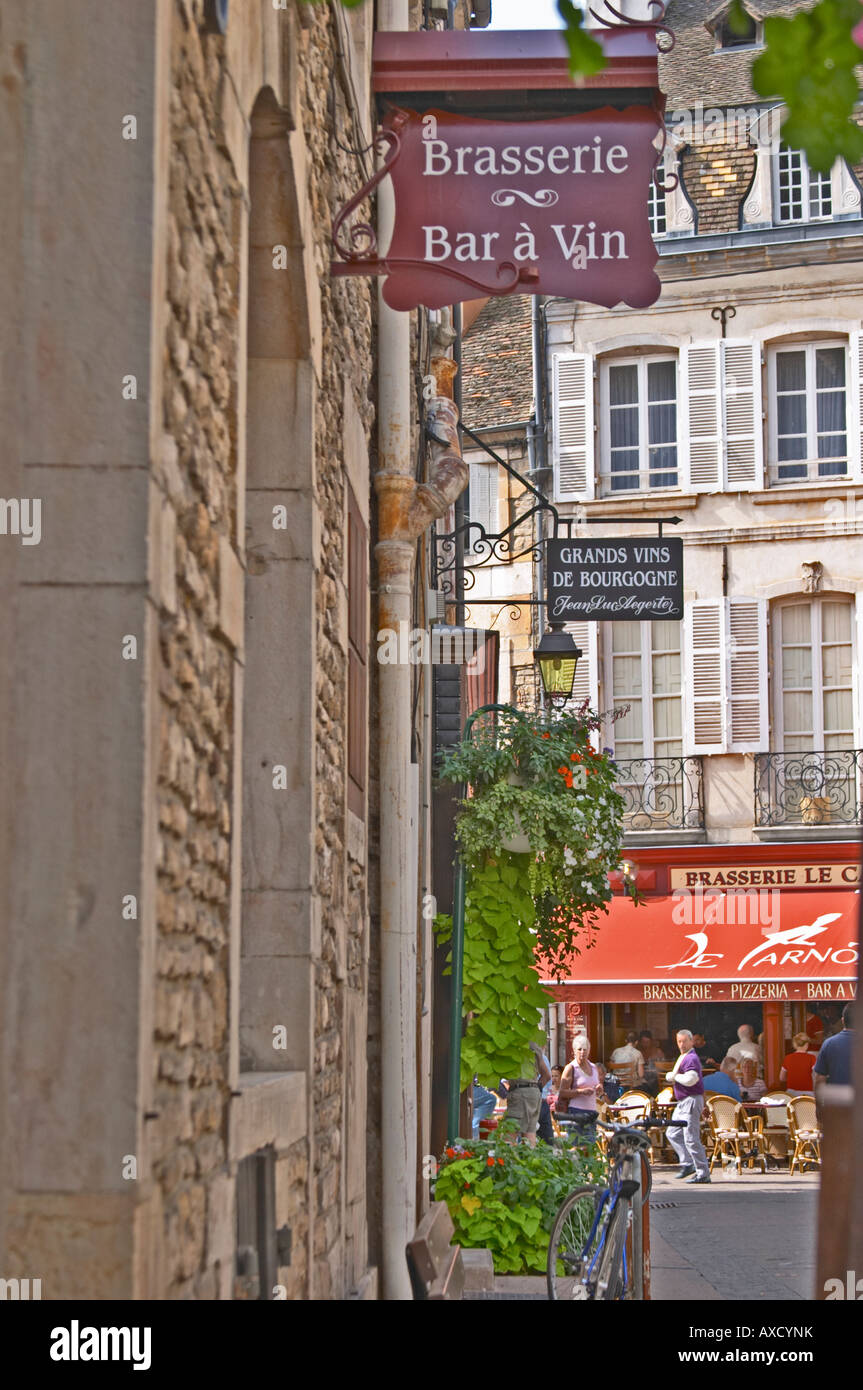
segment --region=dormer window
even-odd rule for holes
[[[744,7],[742,11],[743,25],[739,22],[732,23],[729,4],[725,6],[706,23],[714,35],[716,51],[721,52],[758,47],[761,41],[760,24]]]

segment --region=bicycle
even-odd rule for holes
[[[565,1198],[555,1216],[548,1249],[547,1272],[548,1297],[553,1301],[577,1300],[610,1301],[633,1296],[626,1261],[626,1235],[633,1219],[632,1198],[642,1188],[641,1206],[648,1200],[652,1182],[649,1162],[641,1157],[651,1142],[643,1127],[598,1121],[598,1125],[610,1134],[609,1145],[610,1168],[606,1186],[585,1186],[576,1189]],[[636,1175],[636,1162],[640,1165],[644,1183]]]

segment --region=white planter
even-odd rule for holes
[[[514,811],[514,820],[516,831],[513,835],[502,837],[501,844],[503,849],[512,853],[528,853],[531,847],[529,838],[523,831],[522,824],[518,813]],[[513,773],[508,776],[507,780],[510,785],[519,786],[526,785],[523,779]]]

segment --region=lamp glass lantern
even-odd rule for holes
[[[564,705],[572,695],[577,663],[582,654],[570,634],[558,628],[552,628],[543,635],[534,655],[539,668],[543,691],[547,700],[555,704]]]

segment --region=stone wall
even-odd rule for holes
[[[364,1210],[365,1158],[364,1123],[350,1123],[356,1106],[364,1119],[368,911],[366,880],[366,824],[347,810],[347,480],[351,484],[368,529],[370,499],[368,451],[374,412],[371,397],[373,283],[364,278],[334,279],[329,276],[330,231],[334,214],[364,180],[359,159],[335,144],[330,92],[337,63],[331,18],[311,8],[304,17],[303,106],[310,171],[310,199],[316,237],[315,257],[320,277],[323,354],[315,432],[321,537],[321,566],[317,594],[317,840],[316,889],[321,902],[321,956],[316,969],[314,1098],[315,1226],[315,1297],[338,1297],[355,1284],[365,1270],[367,1247]],[[342,146],[354,146],[342,97],[337,92],[335,108]]]
[[[218,136],[226,73],[226,42],[189,22],[192,6],[176,0],[172,44],[170,198],[164,428],[159,477],[173,514],[163,529],[175,530],[176,597],[162,607],[160,630],[162,718],[159,770],[159,936],[155,1042],[157,1074],[151,1153],[164,1211],[168,1296],[213,1296],[213,1270],[207,1239],[209,1188],[224,1170],[229,1098],[228,980],[233,818],[234,657],[242,639],[219,600],[231,582],[238,507],[238,441],[245,426],[240,414],[242,225],[247,194]],[[355,144],[332,75],[337,68],[332,16],[304,6],[293,32],[308,177],[306,189],[315,239],[312,256],[320,294],[322,351],[314,420],[316,505],[320,536],[320,564],[315,577],[316,651],[297,656],[314,663],[316,696],[314,723],[316,790],[315,893],[320,903],[320,952],[314,970],[314,1056],[309,1144],[295,1145],[277,1164],[278,1221],[292,1226],[294,1257],[285,1277],[292,1297],[309,1296],[304,1240],[312,1229],[315,1298],[341,1297],[364,1273],[367,1247],[364,1202],[365,1138],[362,1123],[348,1154],[345,1105],[352,1102],[346,1073],[364,1111],[366,957],[369,949],[365,830],[359,821],[348,830],[346,804],[347,634],[346,479],[348,474],[368,516],[369,379],[372,359],[370,285],[366,280],[329,280],[329,232],[334,211],[362,181],[357,158],[334,144],[333,113],[341,115],[341,144]],[[312,1155],[312,1212],[303,1209],[309,1151]]]
[[[159,824],[155,1025],[155,1112],[150,1131],[152,1174],[160,1188],[164,1218],[166,1296],[214,1296],[206,1248],[209,1188],[225,1166],[228,1104],[228,951],[232,810],[233,651],[219,621],[219,540],[231,541],[237,505],[237,403],[239,356],[238,266],[241,187],[227,157],[211,137],[217,123],[222,41],[189,23],[186,5],[176,4],[173,19],[168,261],[168,313],[164,363],[164,430],[157,475],[172,516],[163,529],[174,536],[175,582],[163,599],[159,632],[161,713],[158,773]]]

